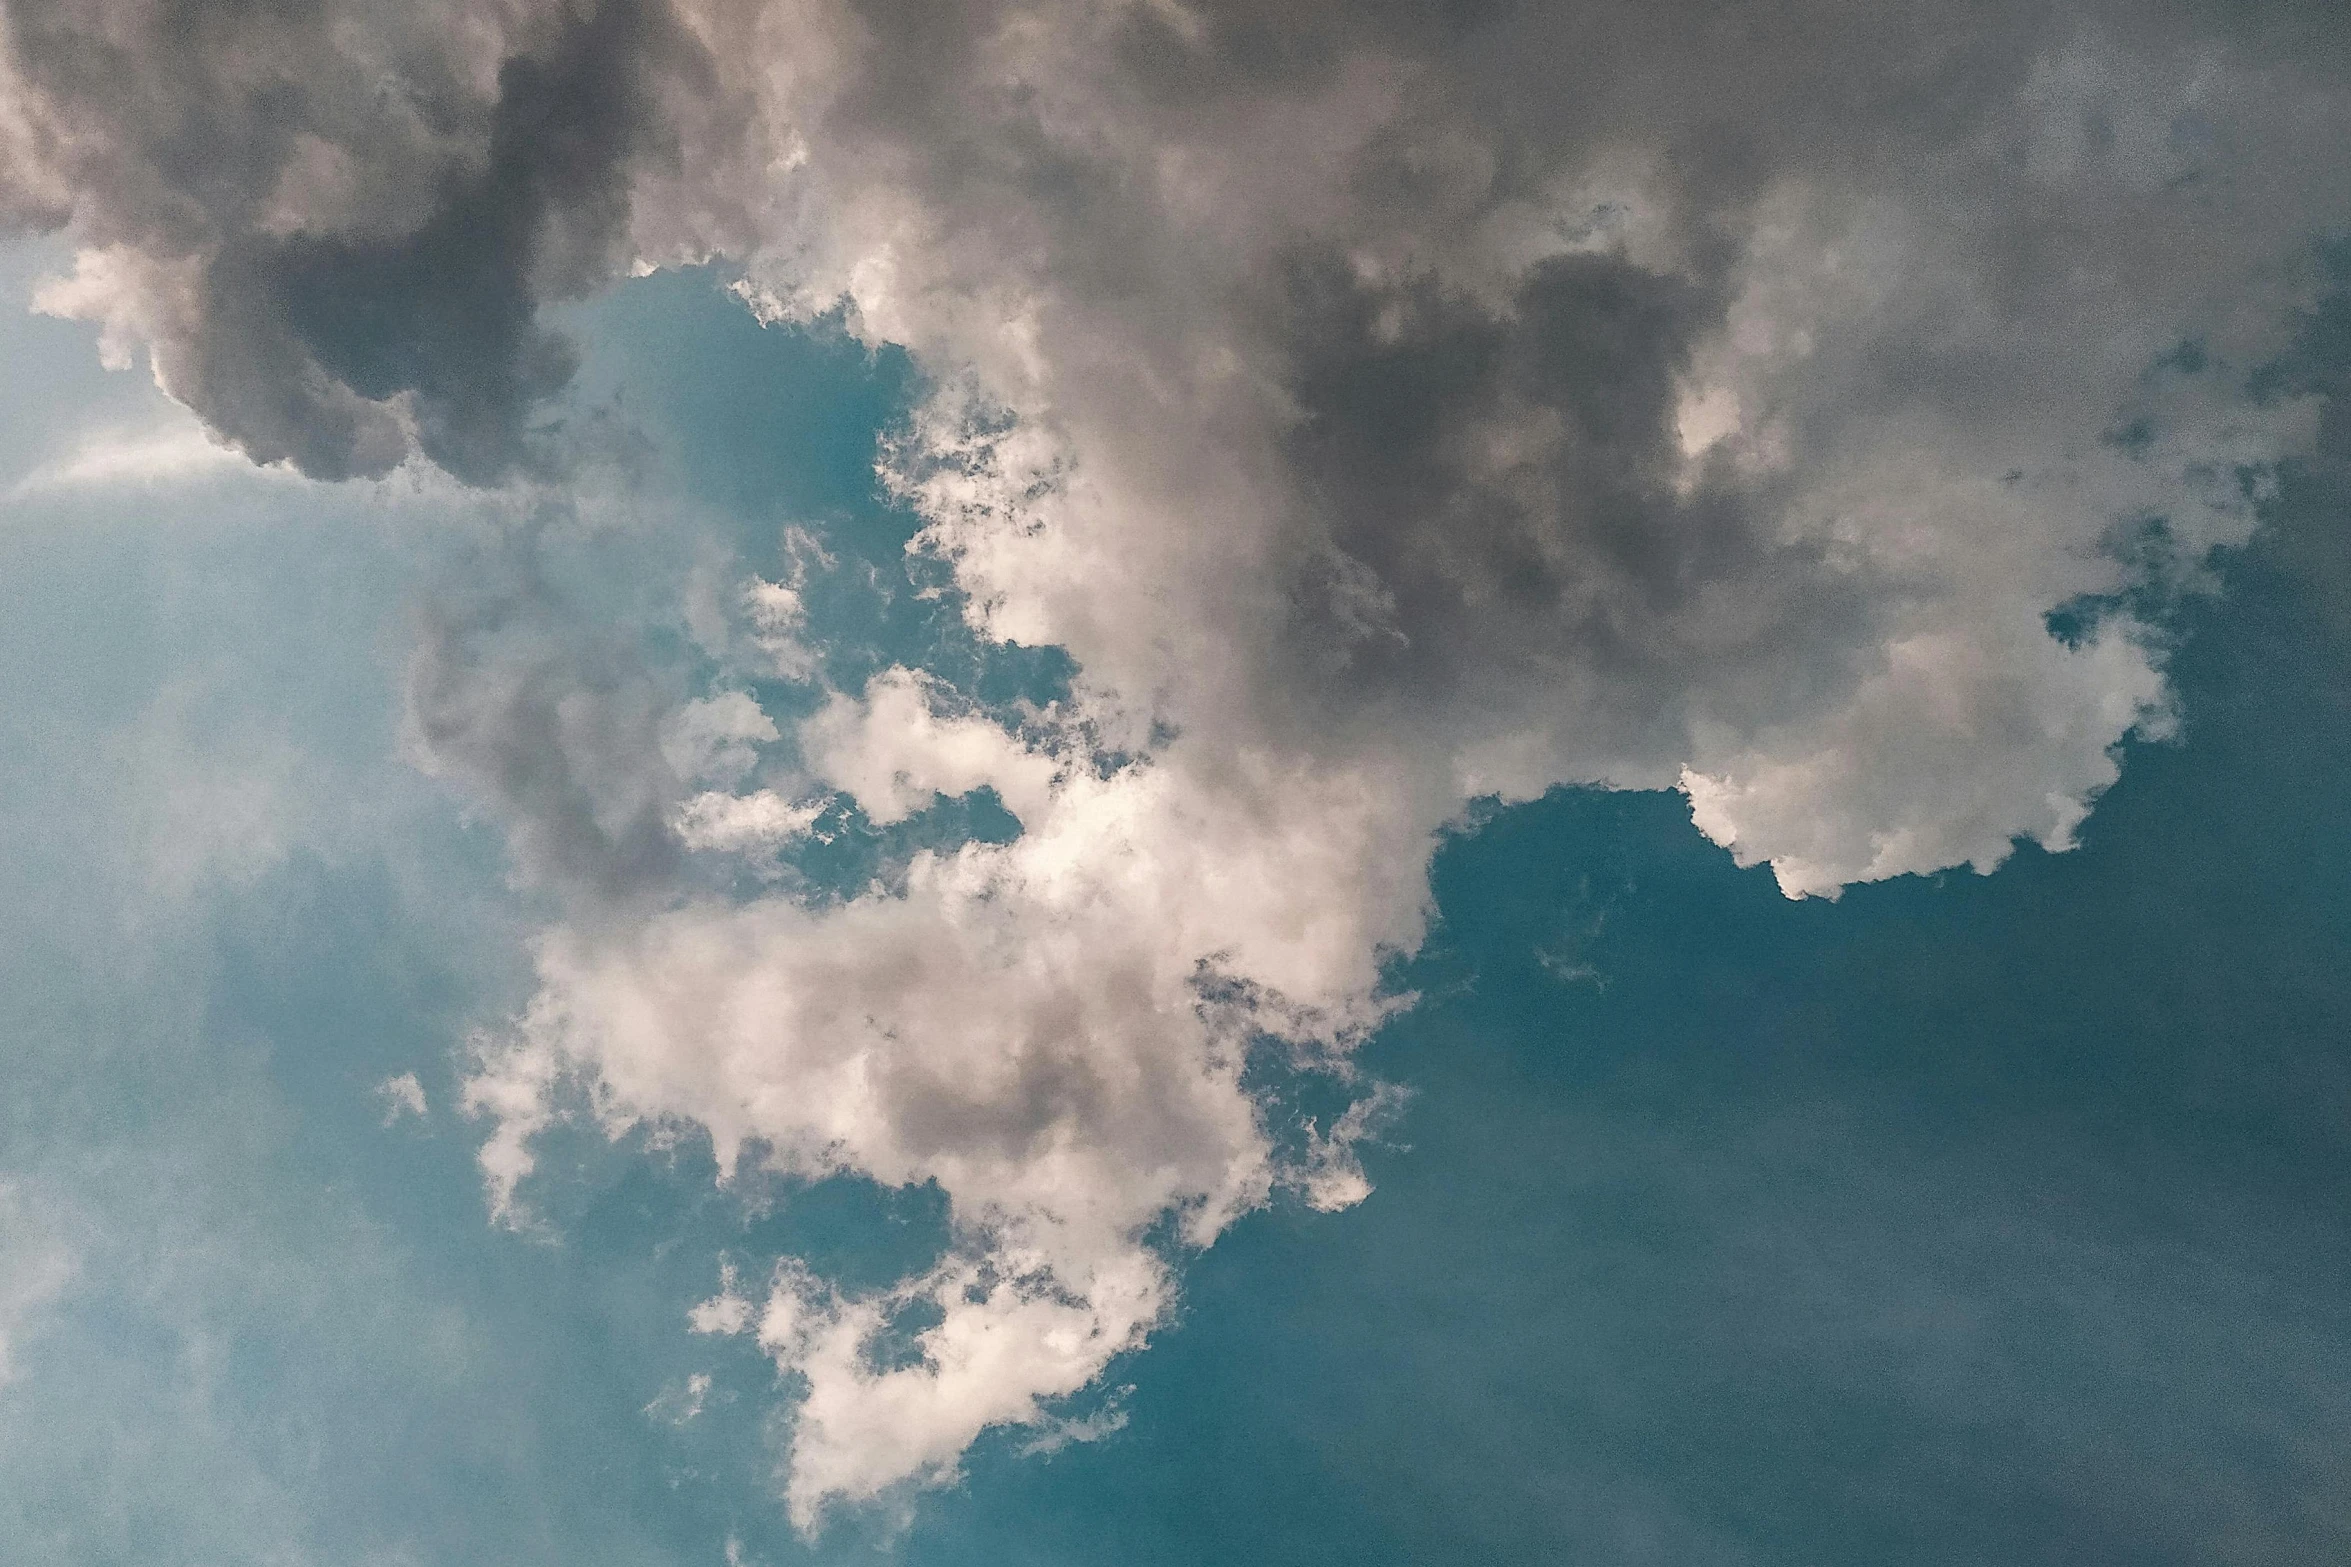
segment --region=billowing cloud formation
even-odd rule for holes
[[[729,1287],[697,1324],[749,1332],[806,1384],[786,1481],[795,1518],[948,1472],[983,1428],[1043,1421],[1164,1316],[1171,1244],[1200,1245],[1282,1183],[1327,1207],[1366,1190],[1351,1160],[1380,1096],[1283,1157],[1242,1068],[1267,1037],[1330,1064],[1380,1015],[1379,962],[1422,937],[1429,844],[1469,801],[1579,782],[1686,790],[1699,827],[1796,895],[2070,843],[2128,732],[2168,722],[2165,683],[2132,594],[2245,536],[2270,463],[2298,439],[2302,407],[2242,395],[2293,301],[2312,236],[2348,214],[2346,29],[2319,7],[2254,19],[2188,5],[1608,4],[1574,6],[913,0],[264,8],[9,1],[5,113],[15,209],[67,223],[88,248],[51,307],[100,319],[230,441],[321,475],[381,471],[414,449],[473,481],[533,466],[532,411],[566,369],[533,309],[636,264],[725,252],[771,320],[830,313],[915,353],[936,386],[888,464],[986,637],[1068,648],[1083,673],[1071,699],[1012,719],[910,669],[837,693],[789,733],[737,692],[695,706],[497,608],[438,614],[411,686],[423,754],[499,803],[527,870],[570,900],[542,947],[540,995],[473,1081],[497,1201],[510,1204],[566,1085],[583,1083],[610,1124],[697,1124],[726,1157],[940,1188],[957,1224],[948,1256],[883,1296],[852,1298],[786,1264],[756,1302]],[[689,893],[695,856],[771,856],[848,801],[882,825],[986,787],[1020,819],[1018,838],[917,853],[901,875],[844,898]],[[714,651],[781,650],[743,678],[815,679],[796,583],[751,583]],[[911,1357],[875,1351],[900,1320],[922,1320]]]

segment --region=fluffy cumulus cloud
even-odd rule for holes
[[[1353,1154],[1396,1100],[1365,1083],[1327,1128],[1284,1140],[1251,1065],[1274,1056],[1349,1084],[1345,1048],[1382,1016],[1381,963],[1423,937],[1430,844],[1473,801],[1576,783],[1685,790],[1700,829],[1797,895],[2071,843],[2128,734],[2172,721],[2148,604],[2247,533],[2270,468],[2302,438],[2303,406],[2245,395],[2351,195],[2351,34],[2328,10],[2148,4],[1272,3],[1255,0],[448,0],[426,6],[4,0],[0,200],[82,246],[45,307],[87,318],[252,458],[337,477],[423,458],[470,482],[562,482],[565,436],[542,414],[571,360],[537,309],[643,266],[724,255],[767,320],[830,316],[916,355],[930,388],[884,464],[984,640],[1066,648],[1079,675],[1054,703],[990,707],[919,669],[832,690],[802,596],[818,544],[690,616],[732,685],[675,690],[516,587],[432,607],[410,685],[416,751],[504,813],[524,872],[560,900],[528,1014],[483,1046],[472,1088],[496,1203],[515,1211],[540,1129],[581,1093],[609,1125],[705,1128],[722,1161],[938,1187],[955,1222],[945,1254],[886,1292],[853,1296],[792,1263],[713,1298],[696,1326],[751,1334],[801,1386],[785,1482],[796,1519],[948,1475],[983,1429],[1040,1425],[1166,1318],[1176,1259],[1282,1188],[1332,1208],[1368,1191]],[[833,821],[886,830],[989,791],[1019,832],[931,843],[862,887],[823,890],[776,867]],[[779,678],[806,697],[793,718],[746,693]]]

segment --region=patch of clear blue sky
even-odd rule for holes
[[[1192,1265],[1181,1319],[1119,1371],[1126,1428],[1043,1458],[990,1438],[892,1552],[924,1567],[1127,1564],[2338,1562],[2351,1555],[2351,1129],[2351,571],[2344,546],[2351,434],[2339,408],[2220,599],[2179,612],[2185,743],[2135,747],[2077,851],[1792,905],[1695,834],[1676,798],[1562,792],[1463,833],[1438,860],[1439,931],[1405,979],[1427,998],[1369,1047],[1373,1068],[1419,1092],[1360,1210],[1256,1215]],[[883,1279],[936,1242],[935,1205],[839,1182],[759,1210],[713,1190],[703,1155],[555,1138],[537,1195],[551,1241],[490,1230],[453,1092],[455,1051],[522,995],[529,912],[505,886],[496,836],[398,758],[395,695],[406,602],[460,550],[456,520],[226,472],[0,504],[0,1181],[0,1260],[63,1244],[79,1271],[18,1325],[0,1407],[0,1562],[704,1563],[872,1560],[859,1528],[798,1545],[772,1502],[771,1376],[750,1350],[685,1333],[721,1248],[756,1266],[785,1249]],[[766,570],[787,521],[888,565],[911,526],[870,488],[872,440],[912,389],[906,366],[821,334],[764,332],[698,275],[639,280],[572,318],[589,347],[580,407],[613,406],[648,439],[681,527]],[[151,392],[91,370],[86,329],[11,319],[0,381],[0,488],[95,425],[170,420]],[[831,610],[872,659],[951,644],[950,606],[902,593]],[[276,845],[193,844],[244,800],[288,823]],[[432,1111],[386,1128],[373,1083],[413,1069]],[[691,1374],[713,1377],[698,1417],[674,1423]]]

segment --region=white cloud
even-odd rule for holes
[[[801,731],[800,740],[810,768],[828,783],[856,797],[876,825],[892,825],[929,806],[936,796],[954,797],[993,785],[1017,816],[1047,809],[1062,762],[1027,746],[993,722],[975,715],[943,716],[936,707],[947,691],[918,672],[901,667],[884,671],[870,683],[861,701],[837,694]]]
[[[1131,1385],[1118,1390],[1101,1405],[1084,1416],[1058,1418],[1047,1423],[1038,1435],[1023,1443],[1020,1450],[1024,1457],[1055,1453],[1072,1444],[1103,1440],[1125,1429],[1128,1424],[1128,1413],[1117,1401],[1134,1390]]]
[[[695,1333],[731,1335],[746,1332],[754,1318],[754,1304],[739,1292],[737,1271],[730,1262],[723,1267],[721,1291],[718,1295],[691,1308],[688,1314],[689,1323]]]
[[[660,743],[663,756],[680,779],[733,785],[757,766],[760,746],[778,739],[778,729],[750,696],[737,690],[686,703],[663,724]]]
[[[1309,1121],[1306,1154],[1295,1180],[1308,1205],[1319,1212],[1339,1212],[1369,1198],[1373,1188],[1360,1163],[1358,1145],[1374,1139],[1401,1116],[1411,1094],[1399,1085],[1382,1083],[1339,1113],[1326,1133]]]
[[[805,680],[817,673],[818,657],[806,640],[807,612],[801,593],[810,557],[831,562],[803,530],[793,529],[787,536],[787,547],[791,550],[793,570],[787,583],[755,578],[745,586],[742,597],[751,622],[753,643],[766,655],[770,673],[782,679]]]
[[[511,1207],[553,1084],[585,1074],[610,1125],[682,1119],[708,1128],[729,1170],[748,1146],[777,1167],[813,1177],[847,1170],[896,1186],[935,1182],[951,1201],[957,1243],[935,1268],[877,1296],[846,1298],[793,1268],[772,1283],[758,1321],[762,1346],[807,1379],[787,1486],[795,1518],[813,1528],[827,1499],[872,1500],[907,1479],[942,1478],[987,1425],[1038,1423],[1159,1323],[1172,1297],[1172,1275],[1147,1235],[1171,1214],[1186,1245],[1204,1245],[1284,1180],[1241,1070],[1253,1032],[1287,1031],[1305,1043],[1353,1038],[1377,1016],[1375,959],[1418,939],[1422,855],[1380,853],[1403,830],[1382,790],[1354,772],[1269,774],[1274,758],[1249,760],[1236,788],[1187,775],[1182,746],[1104,775],[1066,755],[1059,763],[982,720],[933,713],[923,683],[901,672],[876,681],[869,701],[834,703],[807,724],[810,763],[885,817],[933,791],[993,785],[1024,823],[1018,840],[916,856],[901,886],[815,909],[780,896],[741,905],[695,903],[616,928],[555,930],[541,947],[541,991],[513,1040],[490,1055],[468,1094],[503,1121],[485,1156],[500,1207]],[[1320,1206],[1339,1207],[1368,1191],[1350,1152],[1369,1114],[1349,1112],[1293,1179]],[[875,1370],[865,1346],[895,1310],[917,1300],[937,1310],[918,1364]],[[732,1280],[693,1316],[700,1331],[742,1331],[752,1310]],[[1291,797],[1309,817],[1261,807]]]
[[[428,1103],[422,1085],[416,1074],[412,1071],[389,1077],[376,1084],[375,1095],[383,1104],[383,1125],[389,1128],[406,1115],[422,1119],[428,1115]]]
[[[774,791],[764,790],[741,796],[706,791],[687,800],[678,809],[673,822],[680,840],[690,849],[739,851],[774,847],[807,834],[824,809],[823,801],[789,802]]]

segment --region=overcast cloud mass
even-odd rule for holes
[[[2130,740],[2173,730],[2164,614],[2200,594],[2317,433],[2324,388],[2274,369],[2328,282],[2324,246],[2351,213],[2351,30],[2331,7],[2170,4],[1642,4],[547,0],[0,0],[0,216],[71,247],[38,308],[96,326],[110,363],[140,364],[224,446],[312,481],[413,483],[488,518],[418,606],[403,661],[408,756],[496,821],[542,920],[528,1005],[461,1045],[490,1212],[525,1232],[547,1135],[566,1124],[711,1140],[721,1173],[851,1174],[945,1199],[947,1243],[891,1284],[844,1283],[801,1261],[728,1272],[678,1332],[746,1336],[786,1375],[781,1491],[798,1530],[950,1479],[984,1430],[1023,1426],[1048,1446],[1101,1433],[1067,1403],[1172,1320],[1182,1263],[1269,1201],[1339,1211],[1370,1194],[1359,1159],[1410,1098],[1355,1064],[1361,1042],[1412,1000],[1394,976],[1428,934],[1431,854],[1471,811],[1573,785],[1681,792],[1700,831],[1793,898],[2073,845]],[[810,524],[652,585],[562,581],[538,540],[643,510],[626,409],[582,415],[561,308],[650,269],[722,266],[746,312],[908,356],[915,396],[880,465],[931,591],[962,618],[965,655],[842,660],[810,606],[871,569]],[[1,1251],[0,1378],[14,1305],[56,1288],[67,1254],[40,1236]],[[645,623],[672,623],[690,659],[647,656]],[[384,1115],[427,1112],[412,1076]]]

